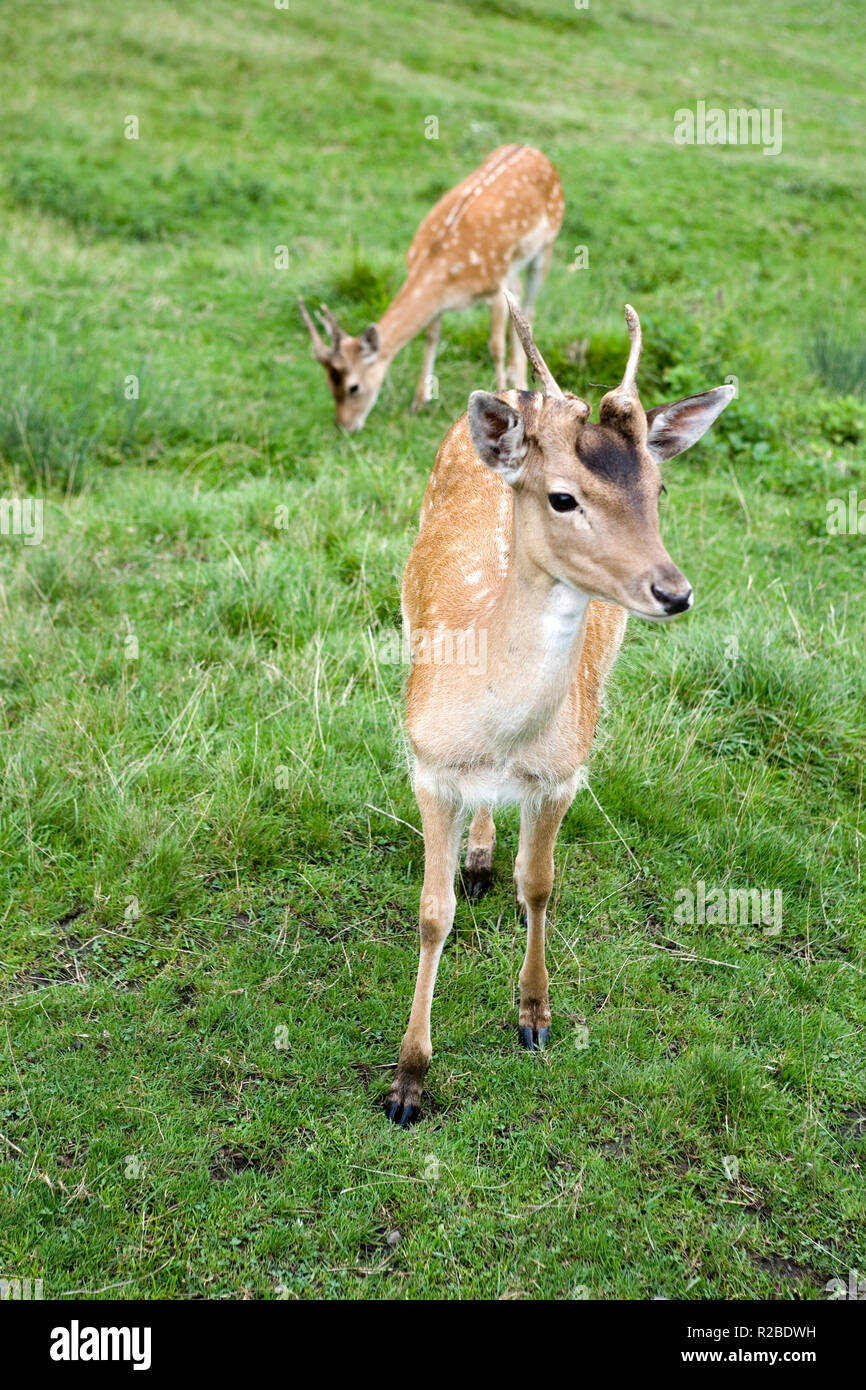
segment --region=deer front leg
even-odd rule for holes
[[[531,327],[533,322],[535,301],[546,276],[552,253],[553,243],[551,242],[540,250],[526,268],[526,284],[522,294],[519,275],[515,273],[509,279],[509,288],[522,305],[525,318]],[[515,325],[512,320],[509,331],[508,384],[517,389],[527,389],[527,362]]]
[[[420,906],[420,957],[416,984],[408,1027],[402,1041],[396,1074],[386,1100],[387,1118],[402,1127],[412,1124],[418,1116],[424,1081],[432,1055],[430,1020],[433,992],[442,949],[453,924],[456,903],[454,883],[463,819],[460,807],[416,787],[416,793],[422,820],[425,850],[425,871]]]
[[[496,835],[494,821],[489,807],[481,806],[475,814],[470,825],[467,850],[463,874],[467,895],[472,902],[480,899],[487,891],[492,880],[493,858]]]
[[[441,315],[437,315],[428,325],[426,330],[424,354],[421,374],[414,398],[410,409],[411,413],[418,413],[433,397],[433,389],[434,385],[433,372],[437,348],[441,330]]]
[[[500,391],[506,389],[505,357],[506,349],[506,323],[508,316],[507,302],[502,292],[497,292],[490,301],[490,335],[489,344],[494,363],[496,375],[496,389]]]
[[[525,915],[527,926],[527,950],[519,978],[520,999],[519,1020],[519,1035],[522,1045],[529,1051],[543,1048],[549,1040],[551,1021],[545,953],[546,911],[554,879],[553,849],[559,826],[572,798],[570,794],[547,799],[539,805],[524,803],[521,812],[520,838],[515,871],[515,880],[518,902]]]
[[[527,389],[527,361],[514,322],[510,320],[508,327],[508,360],[506,376],[506,385],[513,388],[523,390]],[[513,271],[508,278],[508,288],[520,304],[525,297],[519,273]]]

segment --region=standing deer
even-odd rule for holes
[[[451,428],[441,445],[423,499],[419,532],[405,570],[401,602],[411,650],[434,658],[412,661],[407,690],[407,728],[414,759],[414,786],[423,825],[425,868],[420,904],[420,962],[409,1022],[386,1103],[388,1118],[404,1127],[416,1119],[431,1055],[430,1012],[438,962],[455,914],[454,881],[465,809],[473,807],[464,874],[471,897],[483,892],[491,878],[495,832],[491,809],[496,803],[519,802],[522,811],[514,876],[517,900],[527,922],[527,950],[520,974],[519,1038],[527,1050],[545,1047],[551,1024],[545,952],[545,917],[554,875],[553,848],[558,829],[578,786],[595,732],[602,686],[620,647],[628,614],[663,622],[692,607],[692,589],[665,549],[659,532],[658,503],[662,480],[659,464],[694,445],[730,401],[735,388],[723,386],[644,412],[635,386],[642,336],[638,315],[626,305],[630,350],[622,383],[601,399],[598,424],[589,421],[590,405],[557,386],[514,299],[507,298],[512,319],[543,391],[472,392],[467,413]],[[486,662],[437,661],[436,644],[453,632],[486,640]]]
[[[494,150],[478,169],[445,195],[424,218],[407,252],[407,279],[377,324],[370,324],[358,338],[347,335],[324,304],[321,308],[322,321],[331,337],[327,347],[300,298],[298,304],[311,338],[314,354],[325,370],[335,402],[335,424],[351,432],[361,429],[377,398],[392,359],[424,328],[427,333],[421,376],[411,408],[416,413],[431,399],[431,385],[442,314],[489,299],[491,311],[490,346],[496,369],[497,389],[526,386],[526,361],[512,324],[507,373],[505,365],[506,287],[519,294],[519,270],[526,268],[525,315],[531,324],[535,300],[549,266],[552,247],[564,215],[564,198],[558,174],[544,155],[533,147],[509,145]]]

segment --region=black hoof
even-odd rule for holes
[[[550,1039],[551,1031],[549,1027],[534,1029],[530,1026],[519,1026],[519,1035],[522,1046],[529,1052],[544,1050]]]
[[[387,1118],[394,1124],[402,1128],[407,1128],[415,1123],[420,1113],[420,1107],[410,1104],[404,1104],[398,1101],[393,1101],[386,1104],[386,1110]]]
[[[471,902],[475,902],[481,899],[488,891],[492,882],[492,871],[485,869],[472,871],[464,870],[464,882],[467,899]]]

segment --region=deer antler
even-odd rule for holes
[[[642,332],[638,315],[631,305],[625,304],[625,315],[630,341],[630,349],[624,374],[621,383],[603,396],[599,406],[599,419],[602,424],[608,425],[628,437],[633,438],[642,434],[644,423],[637,390],[636,379],[642,344]]]
[[[507,290],[503,290],[510,313],[525,353],[544,389],[545,393],[553,397],[562,398],[563,394],[534,342],[530,326],[522,312],[515,297]]]
[[[626,392],[636,392],[636,375],[642,347],[642,332],[639,318],[637,313],[631,305],[625,304],[625,316],[629,334],[630,344],[629,355],[624,375],[619,390]]]
[[[297,302],[303,319],[311,338],[316,358],[321,362],[329,361],[330,354],[306,308],[303,299],[299,297]]]
[[[327,327],[330,333],[332,341],[332,349],[337,352],[342,335],[342,331],[335,317],[325,304],[322,302],[319,313],[322,321]]]

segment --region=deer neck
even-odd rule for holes
[[[394,299],[385,311],[378,323],[381,344],[379,357],[388,363],[435,317],[440,307],[421,276],[414,276],[410,273]]]
[[[553,578],[533,561],[521,545],[516,507],[511,552],[504,585],[488,624],[487,670],[493,673],[496,697],[506,719],[528,736],[537,735],[554,716],[569,692],[583,643],[590,598],[585,593]]]

